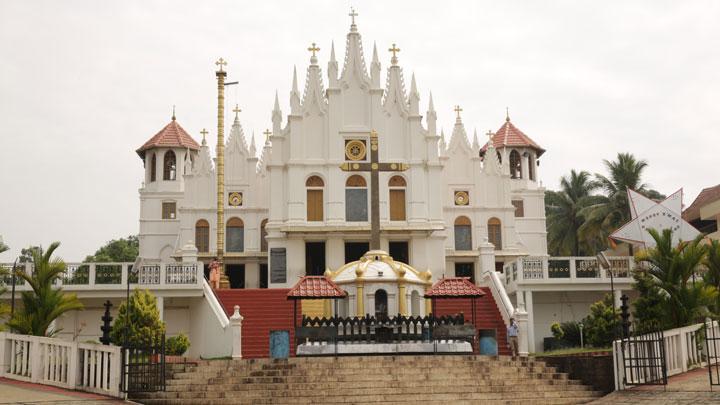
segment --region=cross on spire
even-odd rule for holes
[[[235,112],[237,118],[238,113],[242,111],[239,107],[237,103],[235,107],[232,111]]]
[[[464,111],[463,110],[459,105],[456,105],[454,109],[455,113],[456,111],[457,117],[456,117],[459,121],[460,117],[460,112]]]
[[[215,63],[219,68],[218,72],[223,72],[223,66],[227,66],[227,62],[221,57]]]
[[[203,137],[203,141],[202,141],[204,145],[206,142],[206,138],[205,140],[207,133],[208,135],[208,132],[204,127],[202,131],[199,132],[201,133]]]
[[[351,12],[347,15],[351,16],[351,24],[354,25],[355,25],[355,17],[359,15],[358,14],[354,9],[355,8],[351,7]]]
[[[492,146],[493,145],[493,141],[495,134],[491,131],[490,130],[485,134],[487,135],[489,139],[489,143],[488,146]]]
[[[266,129],[263,133],[266,137],[266,143],[269,139],[269,136],[273,133],[268,129]]]
[[[308,48],[308,51],[312,52],[312,57],[315,57],[317,51],[320,51],[320,48],[315,45],[317,44],[313,42],[311,45],[312,46]]]
[[[389,52],[392,52],[392,56],[391,61],[393,65],[396,65],[398,60],[397,57],[397,52],[400,52],[400,48],[397,48],[395,43],[393,43],[391,48],[388,49]]]

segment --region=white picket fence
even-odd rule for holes
[[[117,346],[109,346],[94,344],[72,342],[54,338],[41,337],[0,332],[0,377],[73,389],[116,397],[120,397],[121,349]]]
[[[684,327],[667,330],[663,332],[663,346],[665,353],[666,369],[668,377],[686,372],[694,368],[707,366],[707,358],[717,358],[720,348],[716,348],[714,344],[709,347],[711,353],[707,353],[707,347],[704,336],[703,326],[712,330],[707,333],[712,336],[720,336],[720,327],[717,321],[708,322],[704,324],[700,323]],[[613,344],[613,362],[615,366],[615,390],[621,390],[626,388],[625,379],[625,369],[621,352],[623,348],[620,340],[615,340]],[[628,377],[627,386],[630,386],[643,383],[643,373]],[[628,350],[632,350],[626,344],[624,356],[629,355]],[[652,351],[659,352],[660,348],[658,344],[658,347],[650,348]]]

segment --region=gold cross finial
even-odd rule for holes
[[[219,71],[222,72],[223,70],[223,66],[226,66],[227,64],[227,63],[222,57],[217,61],[214,63],[219,67]]]
[[[311,47],[308,48],[308,51],[312,52],[312,57],[315,57],[317,51],[320,51],[320,48],[315,45],[317,44],[313,42],[311,46]]]
[[[208,132],[204,127],[202,131],[199,132],[202,134],[203,138],[203,142],[205,142],[206,134],[207,136]]]
[[[464,111],[463,110],[459,105],[456,105],[454,109],[454,110],[457,114],[457,119],[460,119],[460,112]]]
[[[236,113],[236,117],[238,113],[242,111],[237,104],[236,104],[235,108],[232,111]]]
[[[397,48],[395,43],[393,43],[391,48],[388,49],[388,51],[393,53],[393,58],[396,58],[396,53],[399,52],[400,52],[400,48]]]
[[[354,9],[355,8],[351,7],[351,12],[349,13],[349,17],[350,15],[352,20],[351,23],[353,25],[355,25],[355,17],[359,15],[358,14]]]
[[[268,141],[269,137],[272,133],[269,129],[266,129],[263,133],[266,137],[266,142]]]

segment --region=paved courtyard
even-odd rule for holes
[[[0,404],[44,404],[81,405],[120,404],[127,403],[121,400],[109,398],[104,396],[86,393],[67,390],[50,386],[22,382],[1,378],[0,380]]]
[[[720,386],[713,387],[713,392],[710,388],[708,372],[707,368],[702,368],[681,375],[670,377],[666,388],[655,386],[638,387],[624,391],[612,393],[592,403],[593,404],[612,404],[616,405],[633,404],[657,404],[661,405],[670,404],[720,404]]]

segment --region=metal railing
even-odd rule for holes
[[[560,257],[526,256],[504,265],[505,284],[512,287],[516,284],[537,283],[609,283],[611,276],[623,282],[631,280],[636,264],[633,257],[627,256],[609,257],[610,269],[603,269],[599,266],[596,257]]]

